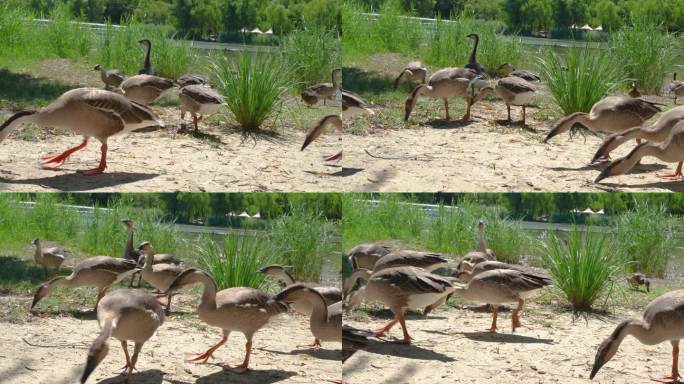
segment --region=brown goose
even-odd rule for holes
[[[101,79],[105,85],[105,89],[108,90],[119,88],[121,84],[127,77],[121,72],[115,69],[107,69],[103,67],[98,63],[93,70],[100,72]]]
[[[487,248],[485,236],[485,222],[480,220],[477,226],[478,232],[478,243],[475,251],[468,252],[460,261],[456,269],[458,272],[466,272],[471,271],[476,264],[490,260],[496,260],[495,254],[491,249]]]
[[[297,284],[289,285],[272,299],[289,305],[306,301],[312,308],[310,315],[310,328],[315,339],[313,344],[303,347],[320,348],[321,341],[342,342],[342,301],[331,304],[327,304],[326,300],[322,294],[314,289],[303,284],[299,283]]]
[[[569,131],[576,123],[592,131],[611,133],[621,132],[627,129],[641,125],[656,114],[661,111],[657,104],[638,98],[634,98],[627,96],[608,96],[593,105],[590,113],[578,112],[573,113],[565,117],[558,121],[553,129],[549,132],[543,142],[547,142],[552,138],[564,132]]]
[[[56,247],[42,248],[39,238],[33,238],[32,244],[35,246],[34,259],[37,264],[42,266],[45,274],[45,278],[49,278],[48,268],[54,268],[54,273],[57,274],[66,256],[66,252],[63,248]]]
[[[640,273],[634,273],[628,278],[628,282],[633,289],[638,290],[640,286],[644,285],[646,289],[647,292],[650,292],[650,282],[649,280],[644,274]]]
[[[456,287],[452,294],[466,299],[493,305],[493,318],[491,326],[487,331],[490,332],[496,332],[497,328],[497,323],[498,305],[505,303],[517,302],[518,306],[512,311],[512,329],[514,333],[516,328],[521,326],[519,315],[523,308],[524,300],[532,295],[537,291],[546,286],[551,285],[552,281],[549,278],[516,270],[504,269],[494,269],[477,274],[472,278],[466,287]]]
[[[243,333],[247,341],[245,345],[245,357],[242,363],[231,369],[238,373],[247,372],[251,352],[253,335],[269,322],[271,318],[287,311],[287,306],[282,303],[273,300],[261,291],[245,287],[235,287],[218,291],[215,280],[207,273],[198,269],[190,268],[181,273],[171,285],[168,290],[174,290],[190,284],[203,284],[203,291],[198,309],[198,317],[208,325],[221,328],[224,336],[221,341],[203,353],[194,355],[188,360],[199,363],[205,363],[213,355],[214,351],[226,342],[231,332],[238,332]]]
[[[642,96],[637,87],[636,81],[632,81],[630,90],[628,93],[629,96],[634,98],[638,98]]]
[[[606,178],[627,173],[645,156],[653,156],[665,162],[678,162],[677,170],[673,174],[661,175],[657,175],[658,177],[670,180],[682,179],[682,163],[684,160],[684,121],[680,121],[672,129],[668,138],[661,143],[653,142],[642,143],[638,145],[625,157],[615,160],[605,168],[594,181],[597,183]]]
[[[328,131],[329,127],[333,130],[337,131],[342,132],[343,128],[343,123],[340,115],[327,115],[322,118],[315,126],[309,129],[306,133],[304,142],[300,150],[302,151],[305,149],[314,141],[324,133]]]
[[[185,74],[175,80],[176,85],[181,88],[191,85],[207,85],[209,81],[205,77],[197,75],[189,74]]]
[[[620,345],[626,336],[631,335],[644,345],[653,345],[668,341],[672,344],[672,370],[670,375],[654,380],[665,383],[677,382],[680,376],[678,370],[679,344],[680,339],[684,338],[684,290],[676,290],[657,297],[646,306],[641,320],[632,319],[624,321],[617,326],[610,336],[599,345],[590,375],[590,379],[594,378],[598,372],[617,352]]]
[[[317,286],[310,283],[297,282],[294,278],[283,266],[277,265],[270,265],[262,268],[257,272],[274,277],[283,283],[285,287],[296,284],[301,286],[310,288],[320,294],[324,298],[326,306],[331,305],[342,300],[342,291],[339,287],[321,286]],[[293,304],[292,309],[304,315],[309,316],[311,315],[313,308],[307,300]]]
[[[395,267],[381,270],[373,273],[370,277],[367,284],[355,292],[349,299],[349,309],[356,307],[364,298],[370,301],[376,301],[388,306],[395,316],[393,320],[375,331],[377,337],[381,337],[391,329],[397,322],[401,325],[403,332],[403,338],[402,343],[410,344],[412,340],[407,329],[404,316],[405,310],[409,308],[414,309],[421,308],[439,301],[455,290],[449,280],[416,267]]]
[[[354,247],[347,253],[348,255],[350,266],[355,270],[361,268],[372,269],[379,258],[386,255],[392,251],[391,247],[384,245],[375,243],[373,244],[360,244]]]
[[[57,276],[42,284],[37,288],[32,302],[31,311],[39,301],[50,293],[50,291],[56,287],[61,285],[69,287],[88,286],[93,286],[99,288],[94,310],[97,310],[97,306],[100,301],[110,286],[124,279],[135,271],[136,265],[134,261],[104,256],[96,256],[84,260],[75,265],[70,276]]]
[[[150,242],[143,242],[138,249],[145,253],[145,261],[142,269],[141,270],[141,275],[144,280],[161,292],[166,292],[167,302],[165,309],[166,315],[170,314],[170,307],[173,294],[168,289],[175,279],[183,272],[184,268],[180,266],[172,264],[155,264],[155,254]]]
[[[505,63],[498,67],[498,71],[505,71],[505,76],[512,76],[520,78],[530,82],[538,82],[542,80],[538,75],[526,70],[522,69],[516,69],[511,63]]]
[[[684,83],[681,82],[677,80],[677,74],[675,71],[673,74],[673,80],[668,86],[669,90],[672,95],[674,99],[674,103],[676,106],[677,102],[677,98],[680,97],[684,96]]]
[[[89,350],[85,368],[80,381],[83,384],[109,352],[108,342],[111,337],[120,340],[126,359],[126,364],[123,369],[126,374],[123,382],[128,384],[137,362],[138,356],[145,342],[151,338],[165,319],[164,313],[160,305],[154,296],[138,290],[122,289],[112,292],[103,298],[97,306],[97,316],[101,331],[99,335],[93,342]],[[129,357],[127,341],[132,341],[134,345],[133,355]]]
[[[394,89],[396,90],[401,79],[403,78],[407,81],[412,83],[416,83],[420,84],[425,83],[427,75],[427,69],[423,63],[419,61],[412,61],[407,64],[399,75],[394,82]]]
[[[368,102],[355,93],[342,90],[342,117],[349,117],[361,114],[365,114],[374,115],[374,111],[369,106]]]
[[[456,96],[464,97],[466,101],[466,112],[461,121],[468,121],[470,118],[470,112],[473,99],[473,86],[478,79],[478,75],[472,70],[463,68],[446,68],[433,73],[426,84],[421,84],[415,87],[408,98],[405,103],[405,114],[404,119],[406,122],[415,106],[418,97],[422,94],[432,98],[442,99],[444,103],[446,120],[450,120],[449,113],[448,98]]]
[[[152,75],[143,74],[130,77],[123,82],[120,87],[126,97],[131,100],[144,105],[148,105],[159,99],[162,96],[175,88],[175,83],[171,80]]]
[[[302,100],[309,106],[317,103],[319,99],[323,99],[324,106],[326,104],[326,100],[333,97],[338,90],[340,89],[342,72],[341,69],[334,69],[332,72],[332,83],[322,83],[316,84],[308,88],[301,93]]]
[[[181,121],[184,121],[185,113],[188,112],[192,115],[196,133],[198,130],[198,122],[204,116],[208,116],[216,113],[226,100],[217,92],[208,86],[204,85],[188,85],[180,89],[179,97],[181,104]]]
[[[671,133],[673,127],[678,123],[684,119],[684,106],[680,106],[671,109],[663,113],[654,124],[649,127],[638,126],[626,130],[622,132],[612,134],[604,138],[603,142],[592,159],[592,162],[596,162],[602,158],[608,158],[611,151],[628,141],[632,139],[640,140],[644,139],[650,142],[662,142],[668,138]]]
[[[56,100],[40,111],[21,111],[9,118],[4,124],[0,125],[0,143],[14,130],[23,124],[31,123],[45,127],[59,127],[84,136],[83,143],[58,155],[51,155],[43,157],[42,166],[47,169],[56,169],[64,163],[67,158],[77,151],[85,148],[90,138],[94,137],[102,143],[100,165],[96,168],[79,172],[88,175],[101,173],[106,169],[107,143],[108,138],[114,135],[149,126],[163,126],[162,122],[154,112],[145,106],[129,100],[125,97],[116,93],[94,88],[80,88],[66,92]]]
[[[522,124],[525,125],[526,115],[526,106],[534,95],[535,91],[534,87],[524,79],[518,77],[510,76],[501,79],[497,81],[495,87],[486,86],[481,89],[473,104],[477,103],[486,93],[493,92],[503,100],[507,107],[507,118],[508,122],[512,122],[511,115],[511,105],[522,107]]]
[[[454,277],[458,278],[462,282],[466,283],[470,282],[472,278],[482,273],[490,270],[501,269],[518,270],[516,271],[524,272],[520,266],[497,261],[493,260],[488,260],[476,264],[470,271],[458,271],[454,273]]]
[[[421,268],[429,272],[441,268],[448,266],[449,260],[442,255],[437,253],[424,252],[408,250],[398,250],[389,253],[378,259],[373,268],[373,271],[377,271],[388,268],[400,266],[411,266]]]

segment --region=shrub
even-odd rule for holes
[[[339,40],[336,31],[312,27],[294,31],[284,37],[281,52],[283,59],[293,77],[292,81],[296,84],[297,88],[301,90],[312,84],[325,81],[330,83],[332,70],[340,67],[340,59]]]

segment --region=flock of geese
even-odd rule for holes
[[[133,246],[133,221],[124,219],[128,235],[123,258],[104,256],[91,257],[78,262],[69,276],[55,276],[37,287],[31,306],[31,310],[57,286],[76,287],[97,287],[98,292],[94,308],[101,330],[89,349],[85,369],[80,380],[83,384],[109,352],[108,344],[110,337],[119,340],[125,355],[126,365],[121,373],[125,373],[125,383],[129,382],[143,344],[152,337],[170,313],[172,295],[181,288],[198,283],[203,289],[197,309],[198,318],[207,325],[221,329],[222,337],[218,343],[202,353],[191,354],[185,360],[196,363],[206,363],[216,350],[225,343],[232,332],[242,333],[246,339],[244,360],[240,363],[227,369],[237,373],[245,373],[248,369],[254,334],[267,325],[272,318],[291,309],[308,317],[310,329],[315,341],[311,344],[300,347],[321,348],[321,342],[342,342],[342,290],[336,287],[327,287],[296,281],[283,266],[275,265],[267,266],[256,272],[271,276],[282,283],[283,289],[273,297],[260,290],[247,287],[235,287],[219,290],[214,278],[207,272],[195,267],[189,267],[181,260],[170,254],[157,254],[149,242],[143,242],[136,250]],[[42,266],[47,277],[49,268],[56,275],[67,254],[63,249],[57,247],[43,248],[38,239],[34,239],[35,260],[38,265]],[[133,287],[136,274],[159,291],[156,295]],[[114,284],[122,281],[131,276],[129,288],[119,289],[106,293]],[[128,341],[134,344],[133,355],[129,356],[127,345]],[[165,305],[160,304],[158,299],[164,296],[168,297]]]
[[[402,328],[403,338],[398,343],[410,344],[412,340],[406,324],[405,311],[409,309],[422,309],[424,315],[445,302],[449,296],[455,295],[472,302],[489,304],[493,307],[492,322],[486,332],[497,332],[497,313],[500,305],[508,303],[516,304],[511,314],[512,332],[521,326],[520,316],[525,300],[543,288],[552,284],[552,280],[543,273],[531,272],[530,268],[496,261],[494,253],[486,246],[484,234],[485,226],[481,221],[478,225],[479,240],[475,250],[467,253],[457,263],[440,254],[405,250],[395,250],[383,244],[362,244],[350,249],[348,256],[353,272],[344,282],[343,289],[348,298],[344,308],[351,311],[365,299],[387,306],[394,313],[394,319],[370,333],[345,325],[343,329],[343,360],[366,346],[368,337],[384,337],[398,322]],[[632,319],[621,322],[615,329],[598,347],[589,377],[594,378],[605,364],[615,356],[620,345],[626,336],[631,335],[644,344],[653,345],[668,341],[672,344],[672,373],[656,380],[669,383],[679,379],[678,364],[679,340],[684,338],[684,290],[676,290],[660,296],[647,305],[641,320]],[[651,282],[642,274],[637,273],[629,277],[628,282],[634,288],[644,285],[649,290]],[[441,267],[451,271],[449,275],[432,273]],[[367,284],[359,286],[359,280],[365,280]]]

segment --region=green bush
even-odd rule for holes
[[[610,53],[599,49],[583,48],[583,50],[573,45],[564,56],[550,49],[545,58],[540,58],[541,75],[555,101],[565,114],[576,112],[588,112],[595,103],[609,94],[620,81],[620,63],[614,60]]]
[[[608,235],[597,232],[584,231],[574,227],[567,235],[567,239],[549,232],[542,241],[543,255],[542,261],[545,267],[550,273],[554,280],[555,287],[561,291],[574,310],[579,311],[590,310],[597,299],[608,292],[616,276],[623,266],[619,253],[615,252],[617,243]]]
[[[324,30],[320,28],[311,27],[294,31],[283,38],[281,54],[285,64],[293,76],[292,81],[300,91],[315,83],[331,81],[331,73],[333,69],[340,67],[340,58],[339,39],[336,30]]]
[[[667,212],[666,207],[661,205],[657,207],[649,206],[648,202],[636,203],[635,208],[630,211],[620,214],[615,221],[615,228],[614,235],[619,252],[627,263],[626,266],[630,272],[639,272],[649,275],[660,277],[664,277],[671,252],[675,249],[677,241],[675,234],[674,220]]]
[[[226,97],[227,107],[245,133],[257,131],[262,128],[266,120],[277,118],[281,112],[285,96],[291,87],[290,75],[286,66],[276,57],[267,53],[250,53],[244,52],[236,60],[226,56],[216,56],[211,59],[211,68],[220,89]]]

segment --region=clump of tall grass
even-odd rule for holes
[[[671,252],[675,249],[677,241],[675,237],[674,219],[668,214],[665,206],[654,207],[645,202],[636,204],[633,210],[620,214],[615,221],[615,227],[614,236],[623,259],[627,262],[626,266],[630,272],[639,272],[658,277],[664,277]]]
[[[440,205],[436,216],[430,220],[423,239],[425,246],[429,249],[449,253],[455,255],[462,255],[476,248],[478,237],[477,225],[481,219],[486,223],[485,240],[488,248],[492,249],[499,261],[511,263],[519,263],[521,256],[528,248],[530,241],[529,236],[522,227],[521,222],[505,217],[499,208],[479,205],[464,199],[456,206],[448,206]]]
[[[604,295],[608,294],[615,278],[623,266],[620,256],[615,250],[617,246],[610,236],[597,232],[583,231],[575,227],[564,238],[554,233],[550,233],[542,240],[543,256],[542,260],[545,267],[554,279],[554,284],[564,295],[575,311],[581,311],[590,310],[597,299]]]
[[[69,4],[65,2],[57,5],[53,8],[49,16],[50,21],[45,27],[40,35],[42,39],[42,44],[46,49],[44,50],[57,57],[75,59],[88,56],[93,43],[93,34],[89,28],[78,23],[80,20],[74,19],[71,15],[71,10]]]
[[[143,24],[134,19],[122,21],[121,26],[115,26],[109,21],[94,54],[95,60],[105,67],[110,68],[115,68],[129,75],[137,74],[143,65],[145,53],[144,47],[138,42],[142,39],[149,39],[152,43],[152,66],[161,76],[169,78],[176,78],[187,72],[188,68],[193,64],[193,55],[190,47],[186,43],[174,39],[174,32],[171,28],[163,26],[156,26]]]
[[[463,16],[459,16],[452,20],[437,20],[433,34],[424,38],[430,43],[424,46],[424,52],[423,56],[427,62],[440,67],[461,66],[468,61],[473,45],[472,41],[466,36],[472,33],[478,33],[480,40],[477,53],[477,61],[484,66],[488,73],[495,74],[499,66],[505,63],[518,64],[522,55],[522,45],[519,38],[511,36],[505,36],[499,32],[500,26],[494,22],[485,22],[481,20],[477,20]]]
[[[334,30],[326,30],[319,27],[310,27],[294,31],[283,38],[281,53],[284,61],[293,76],[293,81],[298,89],[301,90],[312,84],[324,81],[330,81],[332,69],[340,67],[340,54],[338,33]]]
[[[550,49],[545,58],[540,59],[541,74],[555,101],[565,114],[576,112],[589,112],[594,103],[606,96],[613,89],[620,80],[620,73],[618,64],[609,53],[599,49],[581,48],[574,46],[567,50],[566,55],[562,55]]]
[[[222,240],[215,240],[207,236],[202,240],[197,248],[198,260],[200,265],[214,276],[219,289],[242,286],[256,288],[260,288],[264,282],[265,275],[257,273],[258,269],[265,265],[271,264],[273,259],[267,243],[262,237],[252,235],[246,232],[228,233]]]
[[[226,97],[227,108],[245,133],[253,132],[261,129],[268,119],[277,118],[281,112],[285,95],[291,87],[290,75],[287,66],[275,56],[265,53],[252,53],[244,52],[236,59],[225,56],[214,57],[211,61],[210,67],[221,91]]]
[[[335,246],[333,238],[334,234],[333,228],[320,213],[302,206],[291,206],[289,213],[274,220],[270,229],[270,241],[274,258],[278,263],[290,266],[293,274],[297,279],[309,281],[319,281],[321,274],[323,257],[331,254]]]
[[[426,214],[419,206],[413,205],[399,194],[388,194],[379,196],[360,194],[344,194],[342,198],[342,228],[344,239],[344,248],[347,249],[359,243],[378,240],[393,239],[404,240],[413,244],[419,243],[422,230],[426,221]]]
[[[676,41],[675,37],[651,22],[637,21],[633,26],[623,28],[611,35],[610,43],[611,51],[623,69],[625,78],[632,80],[636,80],[639,88],[650,94],[660,94],[663,82],[663,75],[674,64]]]

